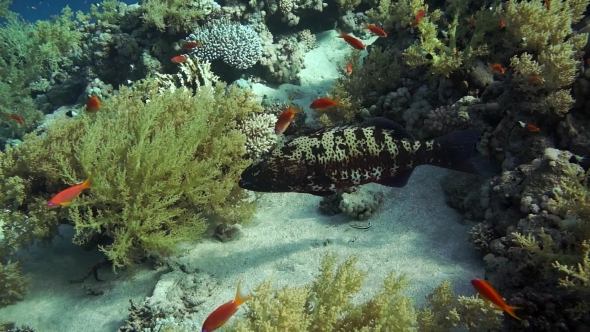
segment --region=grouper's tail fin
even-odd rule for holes
[[[466,173],[479,174],[479,171],[470,160],[474,153],[476,144],[484,132],[480,130],[460,130],[434,139],[433,153],[426,163],[432,165]]]

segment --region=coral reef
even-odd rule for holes
[[[469,237],[472,243],[485,254],[486,272],[489,279],[498,283],[506,290],[503,294],[509,301],[524,308],[525,312],[535,314],[526,318],[528,325],[538,331],[554,331],[557,325],[572,329],[585,326],[589,323],[587,317],[581,314],[586,304],[587,295],[585,282],[587,266],[587,240],[590,236],[586,211],[588,190],[584,184],[586,177],[582,168],[569,160],[575,160],[570,152],[548,148],[541,158],[534,159],[530,164],[521,164],[514,170],[506,171],[479,186],[457,193],[458,198],[470,196],[472,203],[461,207],[470,220],[484,220],[474,226]],[[503,327],[508,330],[520,328],[511,322]]]
[[[572,331],[588,327],[588,244],[590,240],[587,159],[590,154],[590,74],[587,64],[588,19],[583,17],[590,0],[477,2],[461,0],[435,4],[421,0],[379,1],[343,0],[280,0],[219,3],[209,0],[147,0],[128,6],[116,0],[108,0],[92,5],[89,13],[74,13],[67,7],[51,21],[26,22],[8,10],[8,1],[0,1],[0,118],[0,216],[4,237],[0,246],[0,278],[7,275],[5,285],[21,281],[16,252],[36,242],[49,243],[63,223],[76,226],[76,243],[99,244],[118,269],[144,257],[166,256],[179,241],[196,238],[204,231],[206,219],[215,222],[221,239],[229,238],[231,224],[249,219],[254,210],[234,183],[249,159],[263,155],[277,141],[271,127],[286,104],[268,99],[263,110],[249,90],[220,82],[240,77],[251,82],[298,83],[305,55],[314,47],[316,33],[337,27],[367,38],[366,24],[377,24],[389,33],[369,48],[367,57],[354,50],[339,67],[352,66],[352,73],[341,76],[327,96],[339,99],[341,106],[324,113],[312,113],[316,125],[332,127],[382,115],[404,125],[416,138],[428,138],[465,128],[486,129],[477,150],[502,166],[502,173],[486,180],[457,174],[442,181],[450,205],[464,212],[464,223],[474,223],[468,238],[483,255],[487,277],[511,303],[521,306],[527,323],[505,320],[501,330]],[[444,331],[460,325],[470,330],[498,330],[498,313],[482,305],[479,300],[449,296],[448,284],[441,285],[428,300],[428,308],[416,311],[399,291],[404,279],[393,274],[386,280],[383,292],[366,304],[352,304],[348,297],[358,291],[362,275],[349,260],[333,274],[334,258],[327,259],[316,282],[299,288],[273,291],[269,282],[260,286],[247,318],[231,327],[244,331],[279,322],[287,325],[269,326],[269,330],[316,326],[331,330],[403,328],[410,330]],[[320,208],[329,213],[344,212],[355,218],[367,218],[378,206],[381,199],[365,188],[323,199]],[[61,210],[48,211],[44,204],[52,195],[92,174],[95,187]],[[138,329],[179,330],[195,328],[184,317],[159,309],[150,314],[150,324],[134,326]],[[90,95],[98,95],[105,105],[98,114],[88,114],[80,110]],[[25,283],[6,287],[2,300],[16,301],[24,295]],[[284,135],[300,135],[310,130],[300,113]],[[190,52],[187,62],[173,65],[170,57]],[[190,51],[182,47],[185,40],[202,43]],[[214,66],[222,61],[232,76]],[[338,281],[341,288],[336,289],[325,280]],[[43,113],[55,112],[42,124]],[[22,116],[24,126],[9,116]],[[135,306],[138,318],[146,310]]]
[[[313,48],[315,41],[315,36],[308,30],[304,30],[299,33],[294,35],[281,37],[276,43],[272,43],[272,38],[264,44],[263,52],[262,56],[261,63],[267,69],[264,75],[267,80],[274,83],[298,83],[299,79],[297,75],[304,67],[304,61],[305,53]]]

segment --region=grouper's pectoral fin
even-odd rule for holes
[[[393,177],[388,178],[379,180],[380,181],[376,181],[376,183],[386,186],[391,187],[401,188],[406,186],[412,174],[414,169],[407,169],[409,170],[404,170],[399,172]]]

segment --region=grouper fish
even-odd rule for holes
[[[469,161],[483,132],[479,130],[461,130],[430,140],[421,141],[417,140],[399,124],[385,118],[372,118],[361,124],[322,129],[309,135],[299,137],[280,143],[268,154],[244,170],[239,181],[239,186],[244,189],[261,192],[288,192],[307,193],[319,196],[333,195],[338,190],[373,182],[392,187],[405,187],[414,169],[421,165],[432,165],[457,171],[478,174],[478,169]]]

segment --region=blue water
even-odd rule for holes
[[[10,10],[20,14],[23,19],[32,22],[39,20],[43,20],[50,19],[52,15],[59,15],[62,9],[67,5],[75,12],[79,10],[84,12],[88,12],[92,3],[96,4],[102,1],[93,0],[28,0],[13,0],[13,4],[10,6]],[[121,2],[129,4],[137,3],[137,0],[129,0]]]

